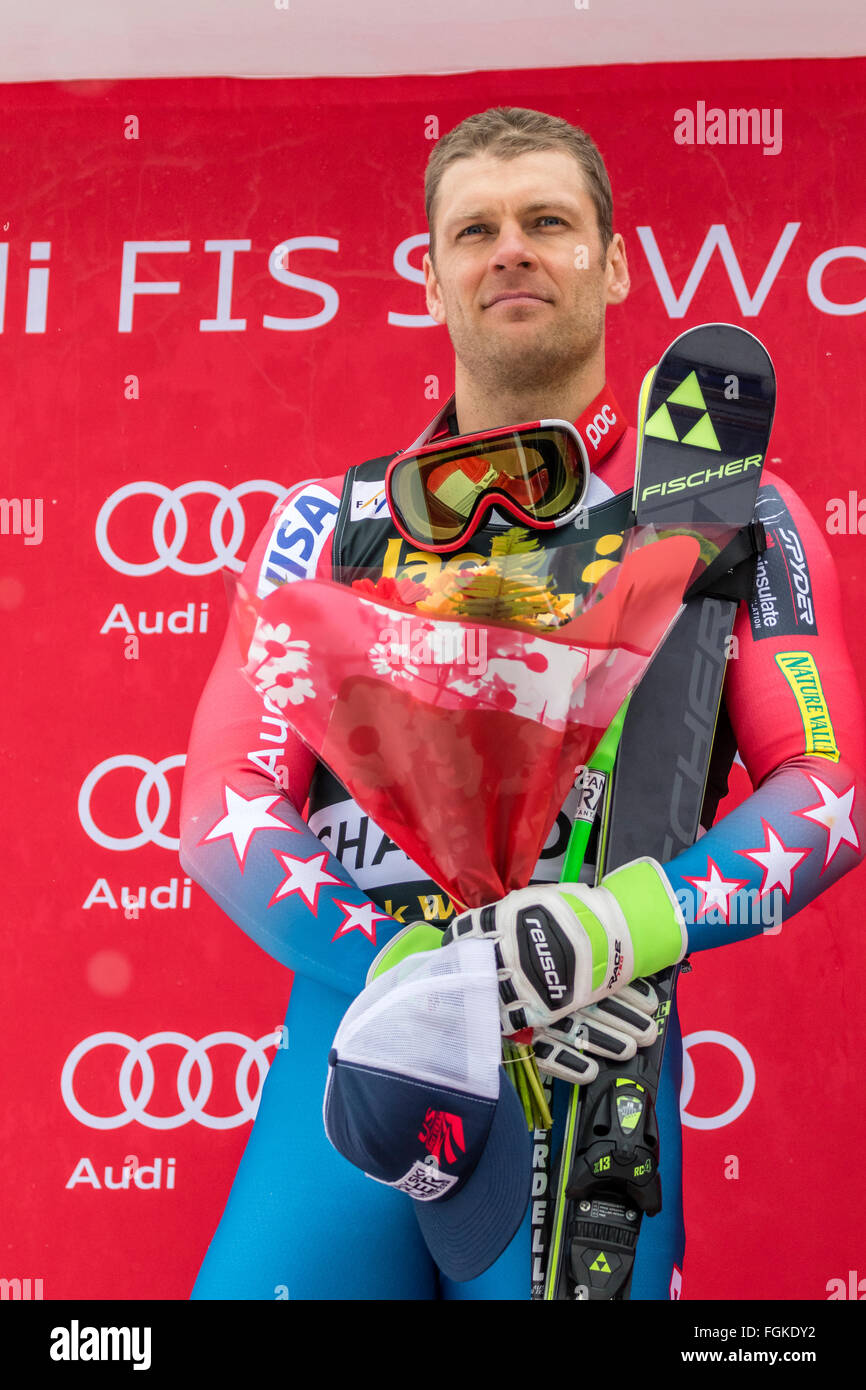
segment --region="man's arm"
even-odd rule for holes
[[[303,821],[303,813],[317,758],[291,730],[278,707],[267,707],[241,674],[242,655],[235,615],[231,615],[219,654],[196,709],[188,747],[180,812],[180,861],[183,868],[252,939],[282,964],[353,996],[363,988],[370,961],[402,924],[387,915],[362,893],[347,871]],[[244,586],[262,596],[279,583],[312,576],[331,578],[331,542],[339,497],[329,485],[302,483],[276,505],[256,543],[243,573]]]
[[[866,789],[864,785],[864,721],[861,697],[844,638],[841,599],[835,568],[824,537],[797,495],[777,478],[771,480],[782,500],[775,526],[782,528],[784,541],[768,565],[760,615],[742,604],[735,627],[736,654],[728,664],[725,699],[742,758],[756,791],[664,869],[685,912],[690,952],[761,934],[766,926],[791,917],[860,862],[866,843]],[[798,614],[800,631],[792,631],[791,613]]]
[[[590,1036],[599,1017],[616,1026],[628,982],[640,981],[698,951],[760,934],[768,924],[790,918],[861,861],[866,835],[863,707],[842,632],[840,596],[832,560],[819,530],[792,491],[773,478],[774,542],[783,550],[765,566],[773,582],[761,585],[763,607],[739,612],[735,632],[739,646],[728,667],[725,698],[742,757],[756,790],[746,801],[665,866],[641,857],[605,875],[596,888],[578,884],[536,885],[513,892],[496,904],[457,916],[446,931],[445,942],[467,935],[494,941],[499,972],[501,1021],[506,1034],[529,1027],[543,1040],[535,1052],[554,1074],[566,1074],[552,1066],[579,1036]],[[567,1071],[578,1072],[574,1060],[566,1057]]]

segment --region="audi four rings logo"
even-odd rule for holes
[[[110,495],[100,509],[95,526],[96,541],[101,555],[114,570],[129,576],[147,576],[169,568],[186,575],[199,575],[212,573],[225,566],[241,573],[245,563],[236,557],[243,542],[246,522],[238,499],[251,493],[265,493],[277,498],[287,494],[285,485],[262,479],[253,479],[229,489],[220,483],[203,480],[191,481],[173,489],[155,481],[137,481],[123,486]],[[108,538],[108,524],[116,508],[128,499],[140,494],[159,499],[151,526],[156,556],[154,560],[138,563],[123,559],[116,554]],[[188,534],[188,521],[183,503],[185,497],[201,492],[217,499],[210,521],[209,533],[214,558],[201,562],[185,561],[179,557]],[[231,534],[227,543],[223,543],[222,530],[226,513],[231,517]],[[173,542],[168,544],[166,525],[169,514],[173,517],[175,533]]]
[[[729,1034],[715,1030],[702,1030],[683,1037],[683,1075],[680,1102],[680,1113],[683,1124],[690,1128],[707,1130],[721,1128],[731,1123],[745,1111],[751,1100],[755,1089],[756,1077],[755,1066],[750,1054],[743,1044]],[[687,1107],[694,1091],[695,1071],[689,1048],[704,1043],[714,1043],[728,1049],[739,1062],[742,1074],[742,1082],[739,1096],[727,1110],[712,1116],[696,1116],[689,1114]]]
[[[98,764],[86,777],[79,792],[78,812],[81,823],[90,838],[104,848],[115,851],[134,850],[152,842],[173,851],[179,850],[179,839],[161,833],[170,812],[171,794],[165,771],[185,765],[186,754],[171,755],[156,763],[133,754],[111,756]],[[95,788],[104,775],[119,768],[131,768],[139,770],[143,775],[136,794],[135,811],[140,829],[140,834],[126,837],[112,836],[96,826],[91,809],[91,798]],[[151,818],[148,811],[149,792],[155,786],[157,794],[156,817]]]
[[[101,1130],[116,1129],[135,1120],[148,1128],[170,1130],[194,1120],[210,1129],[231,1129],[255,1118],[269,1062],[265,1048],[277,1046],[273,1033],[254,1040],[234,1031],[213,1032],[198,1042],[186,1034],[169,1031],[151,1034],[139,1041],[124,1033],[107,1031],[92,1035],[75,1046],[64,1063],[61,1078],[61,1094],[69,1112],[84,1125]],[[685,1126],[705,1130],[721,1128],[737,1119],[748,1107],[755,1089],[755,1066],[747,1049],[733,1036],[712,1029],[690,1034],[683,1039],[684,1061],[680,1111]],[[737,1099],[727,1110],[711,1116],[691,1116],[686,1109],[694,1090],[695,1072],[688,1048],[703,1043],[715,1043],[728,1049],[740,1063],[743,1082]],[[74,1092],[76,1067],[85,1056],[105,1046],[119,1046],[126,1050],[118,1078],[119,1097],[124,1109],[112,1115],[96,1116],[84,1108]],[[204,1109],[212,1091],[213,1069],[207,1051],[218,1044],[229,1044],[242,1049],[235,1075],[235,1090],[240,1109],[229,1116],[208,1116]],[[177,1091],[181,1110],[170,1116],[149,1115],[146,1108],[154,1091],[155,1071],[149,1052],[160,1045],[175,1045],[185,1050],[177,1072]],[[257,1069],[258,1082],[255,1097],[248,1096],[248,1075],[254,1063]],[[190,1076],[195,1063],[199,1068],[200,1083],[195,1097],[190,1090]],[[141,1084],[138,1096],[133,1095],[132,1078],[136,1063],[141,1067]]]
[[[278,1045],[273,1032],[254,1041],[241,1033],[230,1031],[213,1032],[199,1041],[183,1033],[169,1031],[151,1034],[140,1041],[122,1032],[105,1031],[91,1036],[75,1046],[65,1061],[61,1076],[61,1094],[69,1112],[85,1126],[102,1130],[115,1129],[135,1121],[151,1129],[166,1130],[176,1129],[192,1120],[209,1129],[222,1130],[233,1128],[255,1118],[269,1062],[265,1049]],[[110,1115],[94,1115],[79,1102],[74,1089],[76,1070],[83,1057],[109,1045],[126,1049],[118,1079],[119,1099],[124,1109]],[[236,1068],[235,1089],[240,1108],[237,1112],[224,1116],[206,1114],[204,1109],[212,1090],[213,1070],[207,1051],[220,1044],[228,1044],[241,1048],[241,1056]],[[180,1047],[184,1053],[177,1071],[177,1093],[181,1108],[176,1114],[165,1116],[148,1114],[147,1107],[154,1090],[155,1070],[150,1054],[152,1049],[167,1044]],[[247,1082],[252,1065],[257,1067],[258,1084],[255,1096],[250,1099]],[[195,1096],[190,1090],[190,1076],[195,1063],[199,1069],[199,1083]],[[132,1078],[137,1063],[141,1070],[141,1084],[137,1095],[133,1094]]]

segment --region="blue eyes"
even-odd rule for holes
[[[458,239],[472,233],[485,228],[485,224],[472,224],[461,231],[458,235]],[[556,222],[565,225],[564,219],[554,215],[545,215],[537,220],[540,222]]]

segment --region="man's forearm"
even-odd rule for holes
[[[806,755],[783,765],[763,782],[760,788],[690,847],[664,867],[686,919],[690,953],[761,934],[789,919],[860,862],[866,840],[866,788],[848,763]]]
[[[202,806],[183,824],[180,851],[181,866],[258,945],[286,966],[354,997],[364,986],[367,971],[378,950],[403,926],[365,897],[343,865],[326,848],[276,786],[261,778],[252,783],[241,778],[227,780],[222,804]]]

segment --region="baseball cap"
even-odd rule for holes
[[[501,1037],[497,972],[493,942],[468,939],[408,957],[376,979],[355,999],[340,1024],[330,1054],[324,1105],[325,1132],[333,1147],[368,1176],[412,1197],[421,1232],[436,1263],[455,1282],[476,1278],[497,1259],[519,1228],[530,1198],[531,1142],[522,1105],[501,1064]]]

